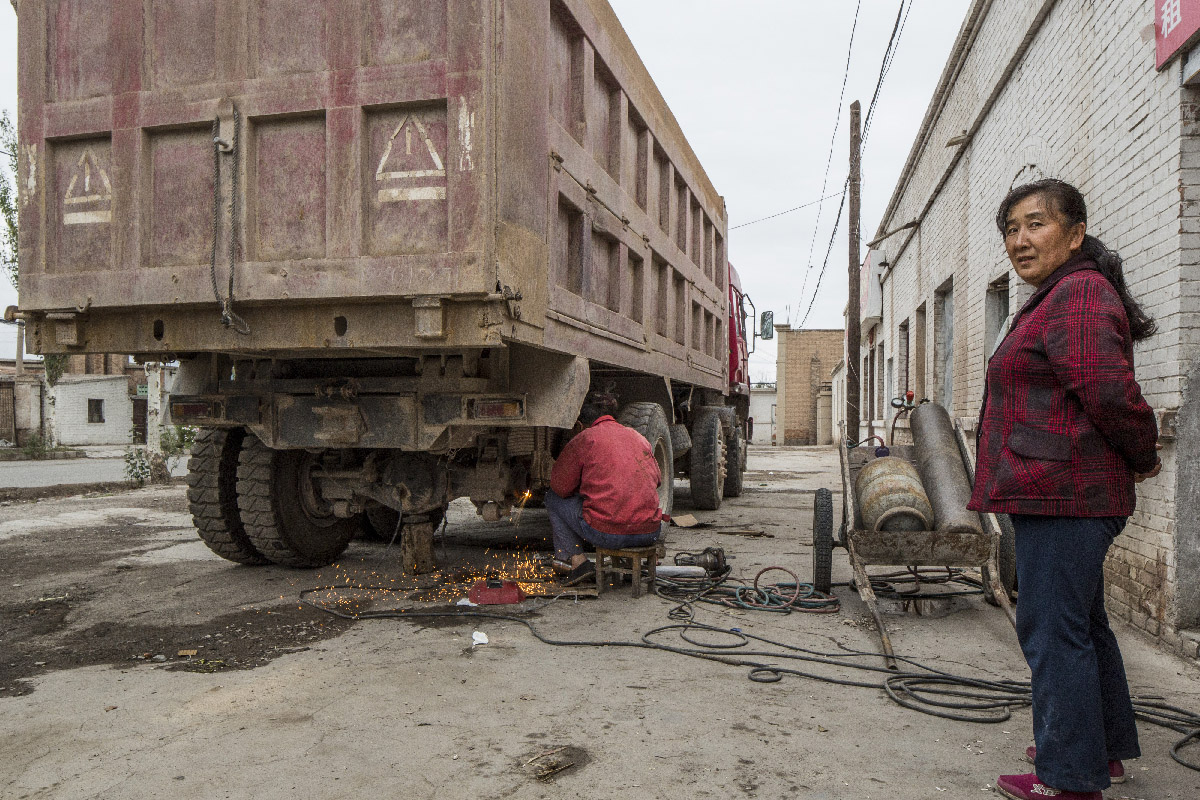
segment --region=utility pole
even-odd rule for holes
[[[850,105],[850,136],[849,209],[849,254],[848,275],[849,297],[846,333],[847,340],[846,359],[846,436],[852,443],[860,439],[860,342],[861,338],[860,321],[860,190],[861,106],[857,100]]]

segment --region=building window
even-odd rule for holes
[[[886,420],[895,414],[890,405],[891,400],[897,396],[895,381],[894,358],[887,358],[886,363],[886,383],[885,404],[883,410],[883,418]]]
[[[88,399],[88,423],[104,423],[104,399]]]
[[[948,281],[935,297],[935,349],[936,401],[941,403],[953,417],[953,375],[954,353],[954,296],[952,283]]]
[[[925,379],[926,369],[926,352],[927,336],[926,307],[923,302],[917,309],[915,315],[915,327],[913,337],[913,381],[912,386],[917,400],[928,398],[928,390]]]
[[[899,327],[897,339],[897,394],[900,395],[909,389],[909,359],[910,337],[910,322],[906,319]]]
[[[862,382],[862,396],[860,404],[860,425],[865,422],[869,424],[874,405],[874,371],[872,367],[875,351],[871,347],[863,357]]]
[[[881,341],[877,346],[875,363],[876,375],[875,384],[876,388],[875,395],[876,403],[872,419],[885,420],[888,388],[885,377],[885,350],[884,345]]]
[[[990,359],[1007,333],[1011,316],[1009,298],[1009,280],[1007,275],[989,285],[985,303],[986,358]]]

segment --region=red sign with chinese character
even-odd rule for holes
[[[1160,70],[1200,28],[1200,0],[1154,0],[1155,8],[1156,66]]]

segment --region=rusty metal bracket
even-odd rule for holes
[[[521,308],[519,303],[523,299],[522,292],[518,289],[515,290],[505,284],[502,290],[502,294],[507,306],[509,316],[516,320],[521,320]]]

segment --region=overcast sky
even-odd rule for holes
[[[853,99],[861,100],[865,116],[901,0],[862,0],[842,111],[837,112],[856,0],[610,0],[716,188],[725,196],[731,228],[820,198],[835,123],[838,128],[825,194],[840,192],[848,170],[848,106]],[[969,0],[914,0],[898,48],[878,102],[863,161],[863,242],[871,238],[885,209],[966,10]],[[798,325],[810,303],[829,240],[840,197],[729,233],[729,254],[758,310],[774,310],[777,321]],[[805,328],[841,328],[846,296],[847,246],[844,220]],[[10,3],[0,1],[0,107],[16,115],[16,26]],[[774,380],[775,343],[760,343],[750,369],[755,380]],[[13,353],[13,328],[0,325],[0,354]],[[3,281],[0,306],[16,303],[14,291]]]

